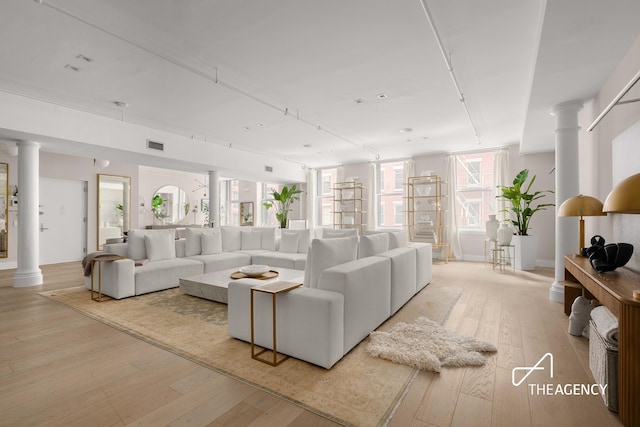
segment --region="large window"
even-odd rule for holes
[[[495,151],[487,152],[456,155],[456,174],[457,186],[455,190],[457,219],[459,229],[483,231],[489,214],[496,214],[495,209],[493,166]]]
[[[317,214],[317,222],[316,226],[321,227],[332,227],[334,222],[333,215],[333,188],[335,185],[337,178],[337,168],[317,169],[317,181],[318,185],[316,202]]]
[[[377,220],[377,228],[397,228],[403,225],[404,211],[403,205],[404,169],[404,161],[388,162],[378,163],[376,169],[377,179],[376,198]]]
[[[220,225],[239,225],[239,181],[237,180],[220,181]]]

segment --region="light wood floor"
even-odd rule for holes
[[[43,267],[45,286],[14,290],[10,285],[14,270],[0,271],[0,425],[63,425],[100,426],[141,425],[332,426],[332,422],[278,398],[136,339],[38,295],[38,291],[81,285],[82,275],[79,262]],[[548,301],[548,290],[553,278],[552,269],[539,269],[534,272],[494,271],[489,264],[454,262],[434,265],[434,279],[431,286],[449,286],[464,289],[446,324],[449,328],[497,344],[498,354],[489,357],[487,365],[481,368],[449,368],[438,374],[420,371],[390,422],[389,426],[621,426],[614,414],[606,410],[599,396],[532,396],[525,385],[514,387],[511,382],[511,369],[517,366],[533,366],[544,353],[554,354],[554,379],[537,376],[539,381],[557,384],[589,384],[593,382],[588,365],[588,341],[566,334],[568,322],[561,305]]]

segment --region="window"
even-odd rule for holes
[[[402,161],[378,163],[376,168],[377,178],[377,188],[375,189],[376,197],[377,221],[376,227],[383,228],[387,227],[394,228],[403,224],[403,206],[404,162]]]
[[[282,188],[279,184],[269,183],[260,183],[261,192],[260,211],[261,214],[260,218],[260,222],[261,226],[268,227],[280,227],[276,217],[276,211],[273,207],[269,209],[264,207],[263,203],[273,201],[273,197],[272,192],[274,188],[278,191]]]
[[[317,182],[318,184],[316,202],[317,222],[316,226],[323,227],[333,226],[333,188],[337,180],[337,168],[328,168],[326,169],[319,169],[317,172]]]
[[[237,180],[220,181],[220,225],[239,225],[239,181]]]
[[[484,231],[485,220],[489,214],[495,213],[495,201],[493,183],[493,173],[494,151],[478,153],[456,155],[456,177],[457,185],[455,190],[456,202],[456,211],[459,228],[463,230],[471,230]]]

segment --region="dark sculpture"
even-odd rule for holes
[[[619,267],[624,266],[631,258],[634,249],[633,245],[626,243],[605,244],[605,240],[602,236],[596,235],[591,238],[592,246],[583,250],[583,255],[589,257],[591,265],[596,271],[601,273],[614,270]]]

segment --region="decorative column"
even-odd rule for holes
[[[220,212],[219,181],[219,171],[209,171],[209,227],[220,227]]]
[[[556,209],[567,199],[579,194],[578,136],[580,128],[578,124],[578,112],[584,107],[581,101],[571,101],[557,105],[552,109],[551,114],[556,116],[555,145],[556,183],[555,187]],[[560,217],[556,215],[555,230],[555,280],[550,289],[549,296],[550,300],[557,302],[564,302],[564,287],[560,284],[564,279],[564,255],[575,252],[575,244],[579,239],[577,217]]]
[[[18,213],[17,268],[13,280],[13,287],[23,287],[41,285],[44,280],[39,266],[39,154],[40,144],[29,141],[21,141],[17,144],[19,149],[18,168]]]

